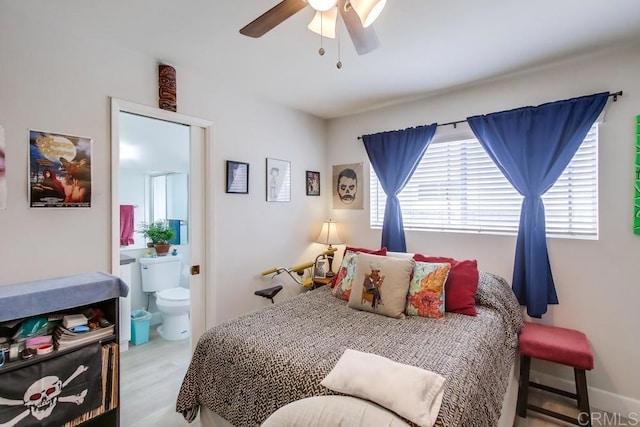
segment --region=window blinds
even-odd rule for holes
[[[508,234],[517,234],[522,198],[501,173],[475,138],[444,142],[433,142],[429,147],[410,181],[399,195],[405,229],[411,229]],[[546,215],[547,236],[597,238],[598,224],[597,159],[597,124],[594,124],[572,160],[557,182],[543,197]],[[380,228],[383,221],[386,197],[371,167],[371,179],[370,222],[372,228]]]

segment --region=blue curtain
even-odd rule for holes
[[[174,237],[168,242],[172,245],[180,245],[181,243],[181,220],[173,219],[168,219],[167,222],[170,229],[174,232]]]
[[[607,102],[608,92],[593,95],[486,115],[467,118],[469,125],[488,154],[509,181],[524,198],[522,205],[516,248],[512,286],[520,304],[526,305],[529,316],[540,318],[547,310],[547,305],[558,303],[547,251],[544,205],[541,196],[552,187],[569,163]]]
[[[434,124],[428,126],[424,126],[363,136],[364,145],[373,168],[387,197],[383,222],[381,246],[391,251],[406,252],[406,245],[401,207],[397,196],[405,186],[413,174],[435,133],[438,124]]]

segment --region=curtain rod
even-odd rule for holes
[[[444,126],[452,125],[456,129],[458,124],[467,122],[466,118],[465,120],[461,120],[455,121],[439,124],[437,124],[437,127]],[[613,98],[613,102],[617,102],[618,98],[618,97],[623,95],[623,91],[621,90],[614,93],[610,93],[608,96]],[[362,136],[358,136],[357,139],[360,140],[362,139]]]

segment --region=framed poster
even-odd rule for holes
[[[270,202],[291,202],[291,166],[289,161],[267,158],[266,161],[266,200]]]
[[[31,130],[29,140],[29,182],[30,208],[47,207],[91,207],[92,170],[91,165],[91,138],[82,137]]]
[[[360,188],[363,177],[363,163],[357,163],[353,164],[333,165],[333,209],[363,209],[363,195]]]
[[[320,196],[320,172],[312,171],[306,171],[306,196]]]
[[[249,190],[249,164],[235,161],[226,161],[226,193],[244,194],[248,194]]]

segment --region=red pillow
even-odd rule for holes
[[[387,249],[386,247],[376,250],[364,248],[350,247],[346,246],[343,255],[343,259],[347,251],[355,252],[356,253],[360,252],[365,253],[376,255],[387,256]],[[331,282],[330,287],[333,289],[337,284],[337,279],[339,275],[337,272]],[[340,266],[337,271],[340,272]]]
[[[372,249],[353,247],[346,246],[343,255],[348,251],[356,252],[356,253],[360,252],[365,253],[376,255],[386,256],[387,254],[387,248],[385,247],[376,250]]]
[[[419,254],[414,254],[414,261],[440,263],[444,262],[452,264],[445,286],[445,311],[450,312],[473,316],[477,315],[475,305],[475,296],[477,291],[479,279],[479,273],[476,260],[467,260],[459,261],[451,258],[443,257],[430,257]]]

